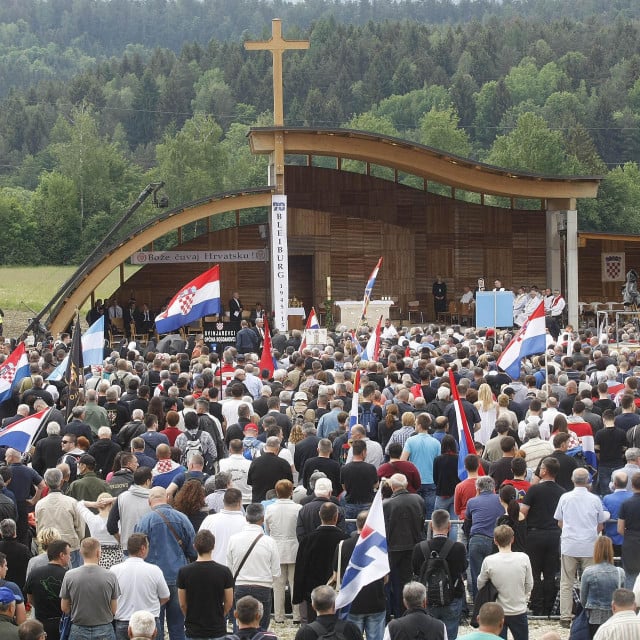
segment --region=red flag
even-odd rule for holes
[[[460,480],[466,479],[468,475],[464,465],[464,460],[468,454],[472,454],[477,455],[473,438],[470,431],[467,421],[466,413],[464,412],[458,391],[453,371],[450,368],[449,373],[450,384],[454,405],[458,430],[459,447],[458,464],[458,476]],[[481,464],[478,468],[478,475],[484,475],[484,471]]]
[[[407,345],[405,349],[405,357],[411,357],[411,350],[409,346],[409,343],[407,343]]]
[[[266,315],[263,316],[264,330],[264,337],[262,353],[259,365],[261,371],[265,369],[269,371],[269,378],[272,378],[275,370],[274,361],[272,353],[272,348],[270,332]]]

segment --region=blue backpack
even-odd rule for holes
[[[367,408],[359,404],[358,411],[358,422],[365,428],[368,439],[369,438],[376,441],[378,440],[378,425],[379,419],[377,414],[373,410],[373,404],[369,402]]]

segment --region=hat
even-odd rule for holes
[[[258,426],[251,422],[249,423],[247,423],[244,427],[244,432],[246,432],[250,430],[254,430],[254,431],[258,432]]]
[[[84,454],[79,458],[78,463],[80,464],[84,464],[91,467],[95,467],[96,463],[96,462],[95,458],[91,455],[87,454]]]
[[[8,604],[17,600],[16,596],[14,592],[10,588],[6,587],[0,587],[0,604]]]
[[[309,484],[312,491],[315,489],[317,480],[321,479],[322,478],[327,478],[327,475],[323,472],[319,470],[315,470],[311,475],[309,479]]]
[[[237,354],[236,359],[237,361],[241,361],[245,360],[245,355],[243,354]]]
[[[301,391],[297,391],[299,392],[296,392],[293,398],[294,402],[297,401],[302,401],[306,402],[308,399],[308,397],[306,393]]]

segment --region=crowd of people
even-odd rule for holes
[[[614,351],[587,330],[523,363],[521,379],[511,380],[495,363],[511,332],[455,327],[397,328],[386,322],[379,361],[361,361],[354,341],[368,339],[367,331],[330,333],[326,347],[302,347],[296,334],[276,353],[276,371],[259,370],[259,354],[229,348],[220,356],[198,339],[181,353],[155,353],[151,347],[106,354],[104,366],[85,380],[80,401],[68,412],[65,385],[46,378],[68,352],[69,340],[59,340],[51,350],[30,350],[31,375],[21,381],[13,399],[0,405],[4,427],[48,407],[45,430],[28,455],[7,447],[0,473],[0,614],[33,635],[35,618],[50,640],[60,638],[60,619],[69,614],[71,640],[161,636],[166,630],[171,640],[224,637],[229,622],[242,640],[272,636],[288,614],[300,625],[296,640],[311,640],[334,632],[347,638],[394,639],[420,628],[422,637],[456,639],[460,623],[478,615],[479,633],[527,639],[529,617],[559,615],[562,626],[571,627],[576,598],[581,604],[591,638],[625,638],[610,629],[640,628],[628,614],[640,599],[640,389],[640,363],[628,347]],[[337,620],[335,597],[378,488],[382,493],[390,574],[367,585],[351,604],[346,622]],[[459,419],[465,414],[477,452],[460,455]],[[461,401],[453,403],[452,378]],[[360,388],[353,389],[358,369]]]

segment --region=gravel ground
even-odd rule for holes
[[[3,337],[7,338],[17,337],[28,327],[29,319],[35,315],[28,311],[16,310],[4,310]]]

